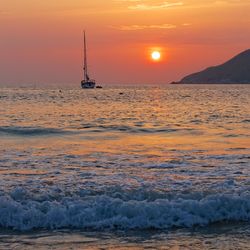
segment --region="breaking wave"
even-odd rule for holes
[[[250,194],[234,195],[220,195],[211,195],[198,200],[179,198],[175,200],[161,199],[150,201],[145,200],[141,201],[132,200],[126,201],[104,195],[81,198],[82,197],[66,197],[61,200],[50,200],[38,201],[34,199],[24,199],[19,195],[6,195],[0,196],[0,227],[5,228],[10,228],[22,231],[36,229],[53,229],[68,228],[96,230],[111,229],[109,230],[122,229],[166,229],[178,227],[182,227],[205,226],[212,223],[227,221],[250,221]]]

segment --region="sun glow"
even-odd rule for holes
[[[159,61],[161,58],[161,53],[158,51],[153,51],[151,54],[151,58],[155,61]]]

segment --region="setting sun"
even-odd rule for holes
[[[161,57],[161,55],[159,51],[153,51],[151,55],[151,58],[155,61],[159,61]]]

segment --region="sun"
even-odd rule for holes
[[[151,58],[155,61],[159,61],[161,58],[161,53],[158,51],[153,51],[151,54]]]

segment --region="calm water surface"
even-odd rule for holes
[[[174,85],[163,87],[109,87],[93,90],[69,89],[0,88],[0,249],[87,249],[111,248],[122,249],[250,249],[250,85],[197,85],[179,86]]]

